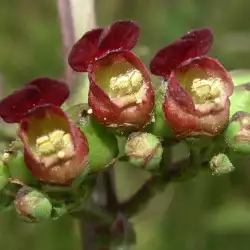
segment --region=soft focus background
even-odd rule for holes
[[[250,167],[237,166],[236,170],[230,175],[217,177],[207,174],[203,174],[191,181],[169,185],[164,192],[155,197],[142,212],[133,218],[138,235],[138,243],[135,250],[221,250],[250,249]],[[147,64],[156,51],[190,29],[206,26],[213,28],[215,40],[211,54],[222,62],[229,70],[236,69],[250,69],[250,26],[249,17],[250,1],[246,0],[108,0],[96,0],[97,16],[98,25],[103,26],[118,19],[133,19],[140,23],[142,30],[140,42],[135,50],[138,54]],[[60,31],[55,0],[0,0],[0,71],[2,84],[1,89],[2,95],[8,94],[12,89],[22,86],[26,82],[35,77],[41,76],[62,77],[64,68]],[[66,217],[55,222],[43,223],[36,225],[23,223],[18,220],[14,212],[9,211],[0,215],[0,249],[15,250],[76,250],[80,250],[80,238],[77,221]],[[142,174],[121,167],[117,173],[118,187],[120,197],[127,197],[141,185]]]

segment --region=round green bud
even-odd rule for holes
[[[228,146],[236,152],[247,154],[249,154],[250,152],[250,114],[246,112],[241,111],[234,114],[225,132],[225,139]]]
[[[7,185],[9,181],[10,180],[8,180],[10,176],[9,175],[8,167],[1,161],[0,162],[0,191],[2,191]]]
[[[159,169],[158,168],[162,158],[163,148],[160,141],[157,137],[152,134],[148,133],[135,132],[130,135],[125,145],[125,153],[128,158],[130,163],[133,165],[150,171]]]
[[[227,156],[228,155],[223,154],[219,154],[215,156],[210,160],[210,168],[212,171],[213,175],[216,175],[227,174],[233,171],[234,170],[234,166],[233,165]]]
[[[26,187],[22,187],[17,193],[16,197],[14,202],[16,210],[21,217],[22,218],[26,221],[31,222],[36,222],[44,220],[51,218],[52,209],[52,205],[49,199],[42,193],[37,190]]]

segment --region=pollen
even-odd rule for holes
[[[65,152],[63,151],[59,151],[57,154],[57,155],[59,159],[63,159],[65,156]]]
[[[191,92],[193,97],[196,104],[203,104],[208,102],[212,102],[219,103],[220,101],[220,96],[222,85],[221,79],[209,77],[210,78],[204,79],[197,78],[193,80],[193,83],[191,87]]]
[[[36,139],[36,144],[39,145],[43,144],[44,142],[49,141],[49,137],[47,135],[43,135],[45,136],[42,136]]]
[[[110,81],[110,88],[112,97],[119,97],[132,94],[138,91],[142,85],[143,83],[143,77],[141,73],[137,70],[133,69],[134,70],[129,71],[124,74],[119,75],[116,77],[112,77]]]
[[[92,112],[94,111],[90,108],[91,109],[88,109],[87,113],[90,114],[94,113]]]
[[[136,102],[137,104],[141,104],[142,103],[142,99],[138,99]]]
[[[36,139],[36,149],[40,157],[53,157],[54,160],[59,159],[66,159],[69,154],[71,154],[71,156],[74,149],[71,135],[62,130],[54,130],[46,135],[40,136],[40,137]]]

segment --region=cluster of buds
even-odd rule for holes
[[[228,173],[234,168],[224,153],[227,147],[245,153],[250,152],[250,138],[249,133],[250,115],[246,113],[238,113],[229,123],[230,109],[230,97],[233,93],[234,85],[231,77],[225,68],[216,60],[207,56],[213,41],[213,35],[210,29],[205,28],[190,31],[157,52],[150,63],[151,73],[162,78],[161,83],[152,83],[150,74],[143,62],[131,51],[138,42],[140,27],[134,21],[118,21],[107,27],[93,29],[84,34],[72,48],[68,58],[69,65],[76,72],[87,72],[89,80],[88,104],[81,104],[74,106],[79,112],[76,120],[71,115],[72,108],[65,110],[61,107],[69,95],[68,85],[61,81],[45,77],[35,79],[0,101],[0,117],[7,123],[15,123],[19,124],[18,139],[22,146],[16,151],[6,151],[3,156],[0,174],[0,188],[4,189],[8,185],[8,181],[22,185],[15,199],[15,205],[19,214],[33,221],[50,218],[54,207],[55,196],[51,197],[46,188],[58,188],[65,191],[84,186],[84,190],[92,187],[86,179],[109,167],[124,153],[126,160],[133,165],[158,174],[163,170],[162,165],[163,153],[169,143],[169,135],[176,142],[206,137],[212,140],[223,137],[225,143],[224,152],[211,151],[211,147],[207,147],[211,152],[210,167],[214,173]],[[128,137],[121,154],[118,149],[117,134]],[[21,175],[19,170],[26,168],[26,174]],[[31,189],[27,186],[32,185],[35,189]],[[204,164],[196,159],[196,163]]]

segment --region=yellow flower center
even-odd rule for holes
[[[39,156],[42,157],[56,156],[56,158],[61,160],[65,159],[66,160],[70,157],[71,157],[74,152],[74,147],[72,141],[71,135],[68,133],[66,133],[62,130],[55,130],[47,135],[43,135],[37,138],[36,141],[36,150]]]
[[[143,83],[143,79],[142,75],[138,70],[134,69],[133,69],[123,74],[121,74],[115,77],[112,77],[110,80],[110,93],[111,97],[120,97],[132,94],[139,91]]]
[[[210,102],[219,102],[220,98],[219,98],[221,91],[222,83],[220,78],[216,78],[210,77],[206,79],[203,79],[197,78],[193,80],[191,87],[191,92],[193,99],[196,104],[204,104]]]

